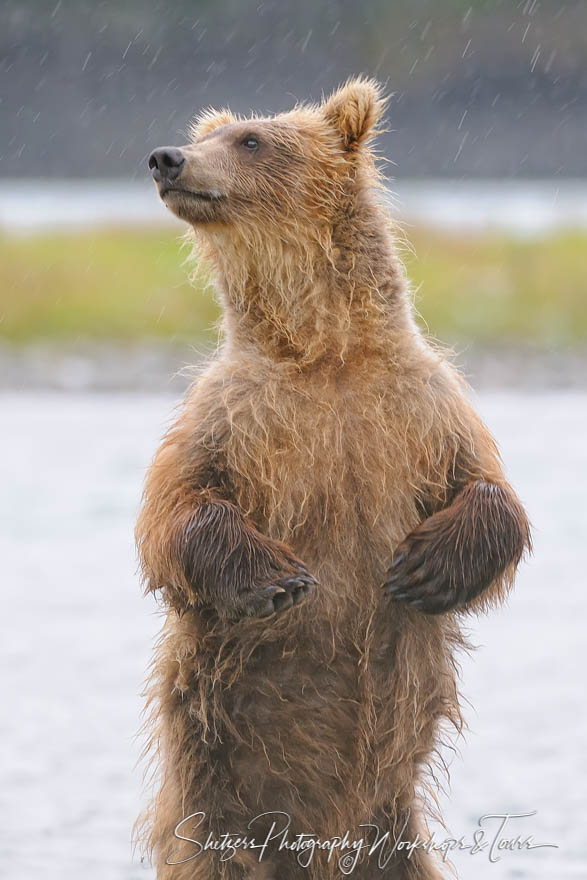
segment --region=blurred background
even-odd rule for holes
[[[375,75],[391,94],[387,131],[378,142],[389,180],[389,198],[423,328],[455,348],[457,360],[470,380],[476,404],[499,440],[510,477],[529,509],[535,528],[535,556],[523,569],[508,608],[470,626],[472,642],[484,647],[463,661],[463,687],[471,733],[444,757],[451,767],[451,788],[441,800],[452,834],[470,838],[482,813],[537,811],[511,828],[559,847],[507,854],[493,865],[484,854],[453,856],[461,877],[489,878],[586,877],[587,796],[582,781],[587,714],[583,683],[587,454],[587,3],[549,0],[318,0],[177,0],[173,1],[5,0],[0,9],[0,415],[2,427],[0,534],[5,609],[0,647],[7,707],[0,728],[6,743],[1,795],[0,876],[131,880],[153,874],[130,847],[130,828],[144,798],[137,762],[141,683],[161,617],[154,603],[140,596],[132,533],[145,468],[187,382],[183,369],[216,344],[218,308],[204,283],[188,284],[181,225],[161,206],[147,172],[146,157],[159,144],[182,144],[191,115],[208,105],[275,113],[305,99],[317,100],[352,73]]]

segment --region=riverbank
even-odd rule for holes
[[[49,341],[56,344],[115,341],[124,346],[153,339],[166,344],[208,346],[216,344],[219,309],[210,286],[203,277],[190,284],[190,248],[182,245],[177,229],[108,228],[68,232],[63,231],[36,233],[26,237],[0,236],[0,340],[21,345]],[[527,348],[548,351],[587,348],[587,276],[585,270],[587,230],[558,231],[525,240],[502,231],[456,232],[438,228],[406,226],[398,228],[398,245],[406,266],[421,324],[431,335],[459,349]]]
[[[90,341],[79,341],[59,345],[43,342],[20,345],[0,343],[0,391],[118,392],[170,392],[179,394],[187,388],[197,367],[211,350],[201,346],[142,341],[126,344]],[[475,390],[512,389],[531,391],[566,389],[587,390],[587,348],[571,350],[547,350],[525,346],[516,348],[506,347],[457,349],[454,359]]]
[[[149,187],[66,184],[58,194],[56,181],[37,188],[15,183],[0,196],[0,262],[0,389],[19,389],[180,391],[189,383],[189,367],[217,344],[220,310],[205,276],[190,282],[190,248],[180,239],[184,229],[163,207]],[[420,324],[426,332],[454,348],[459,363],[475,388],[587,388],[587,212],[584,225],[578,213],[586,185],[562,188],[553,181],[531,184],[448,184],[436,181],[397,182],[398,246],[405,263]]]

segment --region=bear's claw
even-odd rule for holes
[[[447,612],[461,605],[463,598],[453,582],[450,572],[443,566],[438,566],[439,560],[427,552],[424,543],[415,541],[404,546],[395,556],[383,589],[384,594],[413,608],[429,614],[437,614]]]
[[[270,616],[276,613],[280,613],[302,602],[311,595],[317,584],[316,579],[300,564],[296,569],[301,573],[297,574],[288,573],[277,579],[271,584],[242,593],[239,599],[237,613],[239,617],[256,617],[261,618]]]

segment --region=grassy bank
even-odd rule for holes
[[[214,339],[218,311],[210,290],[187,282],[188,267],[184,265],[188,253],[175,234],[165,230],[138,232],[125,230],[46,235],[20,239],[0,238],[0,337],[17,343],[42,339],[68,341],[84,338],[135,341],[143,338],[201,342]],[[430,332],[449,342],[488,345],[530,344],[556,348],[587,345],[587,233],[561,233],[541,240],[525,241],[494,235],[465,238],[420,229],[408,231],[404,256],[414,289],[417,308]]]

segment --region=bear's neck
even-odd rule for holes
[[[235,238],[212,245],[209,255],[216,267],[224,305],[225,344],[229,352],[253,348],[271,359],[292,361],[301,367],[349,364],[354,361],[393,356],[419,334],[414,324],[407,294],[404,269],[396,254],[388,227],[389,219],[381,209],[368,205],[362,211],[358,207],[330,229],[304,241],[287,242],[260,238],[253,243]]]

